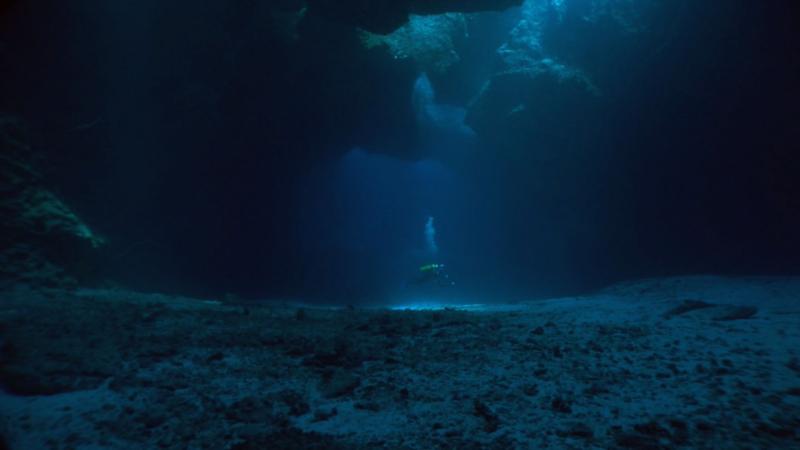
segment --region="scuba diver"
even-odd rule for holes
[[[420,266],[417,275],[407,284],[417,286],[422,286],[429,285],[441,287],[455,286],[455,282],[451,280],[445,268],[445,264],[439,263],[429,263]],[[438,254],[438,246],[435,239],[436,231],[433,217],[428,217],[425,227],[425,234],[428,256],[434,259]]]
[[[452,286],[456,283],[451,280],[445,269],[445,264],[432,263],[421,266],[417,277],[413,280],[411,284],[416,285],[426,285],[430,284],[442,287]]]

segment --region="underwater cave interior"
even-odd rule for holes
[[[781,0],[296,0],[202,1],[0,0],[0,449],[256,448],[800,448],[800,157],[800,26],[798,7]]]

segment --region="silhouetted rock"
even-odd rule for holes
[[[484,430],[489,433],[496,431],[500,425],[500,419],[485,403],[478,399],[475,399],[473,403],[474,414],[485,421]]]
[[[633,433],[620,433],[615,436],[615,443],[621,448],[641,450],[668,450],[670,447],[659,443],[658,440],[650,436],[645,436]]]
[[[410,14],[428,15],[450,12],[472,12],[498,10],[520,5],[523,0],[348,0],[344,1],[328,0],[307,0],[310,9],[310,13],[317,14],[376,33],[385,34],[392,32],[407,22]]]
[[[41,164],[41,157],[35,153],[27,143],[27,138],[21,121],[7,116],[0,116],[0,279],[12,280],[40,287],[53,288],[75,286],[70,276],[76,274],[75,267],[87,253],[103,244],[104,240],[93,232],[66,203],[45,186],[42,175],[37,166]]]
[[[551,400],[550,406],[552,410],[561,413],[568,414],[572,413],[572,408],[570,402],[566,400],[561,397],[556,397]]]
[[[570,424],[566,429],[560,430],[556,432],[559,436],[566,437],[574,437],[588,440],[593,438],[594,434],[592,429],[587,424],[580,422]]]
[[[289,408],[289,415],[295,417],[303,415],[309,412],[310,407],[303,395],[298,392],[290,390],[280,392],[279,396],[280,400]]]
[[[582,75],[550,61],[530,67],[503,71],[491,77],[468,108],[465,123],[475,131],[482,140],[496,144],[501,151],[512,151],[519,142],[536,141],[542,157],[546,158],[564,148],[563,143],[568,137],[565,133],[574,133],[562,125],[567,118],[575,124],[590,117],[592,91]]]
[[[679,305],[671,309],[664,313],[664,318],[669,318],[681,315],[691,311],[707,308],[714,307],[715,305],[699,300],[695,300],[689,299],[690,300],[685,300]]]
[[[638,432],[645,435],[661,438],[668,438],[672,436],[669,431],[655,422],[651,421],[646,423],[634,425],[634,429]]]
[[[272,408],[271,403],[265,400],[257,398],[253,396],[247,396],[231,404],[225,411],[225,417],[230,420],[242,423],[267,423],[273,419]]]
[[[335,407],[330,409],[317,409],[314,413],[313,421],[318,422],[325,421],[337,415],[338,411]]]
[[[347,395],[353,392],[361,383],[360,379],[348,371],[339,369],[334,371],[326,382],[322,385],[322,393],[325,398],[334,398]]]
[[[28,396],[51,395],[71,390],[69,385],[60,384],[49,378],[44,374],[22,370],[12,367],[4,367],[0,369],[0,382],[5,390],[13,394],[24,396]]]
[[[749,306],[743,306],[741,307],[734,307],[730,308],[722,314],[714,318],[715,320],[722,321],[728,321],[746,319],[753,317],[758,312],[758,308]]]

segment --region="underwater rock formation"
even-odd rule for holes
[[[463,37],[467,35],[467,18],[462,14],[451,13],[439,15],[425,16],[411,15],[408,23],[390,34],[384,35],[364,31],[361,35],[362,40],[367,48],[371,48],[385,45],[395,59],[412,58],[419,68],[426,72],[444,73],[453,65],[459,62],[460,57],[456,49],[455,41],[459,36]]]
[[[563,142],[568,136],[558,135],[558,131],[572,133],[569,129],[561,125],[565,118],[578,116],[574,113],[584,108],[590,98],[599,92],[587,75],[579,69],[568,66],[551,55],[544,42],[545,31],[550,23],[557,20],[552,13],[558,11],[556,3],[527,1],[523,7],[520,20],[510,33],[507,41],[497,51],[501,62],[497,72],[486,82],[469,107],[466,122],[485,140],[506,151],[515,142],[526,142],[533,141],[539,143],[539,152],[551,153],[563,146]]]
[[[465,121],[483,140],[491,142],[501,150],[512,151],[515,144],[532,140],[536,141],[541,152],[552,154],[562,147],[571,134],[570,130],[562,125],[567,121],[576,122],[585,117],[578,111],[586,111],[593,105],[590,101],[594,92],[591,87],[581,75],[551,61],[546,61],[536,67],[507,71],[493,76],[485,85],[468,109]]]
[[[522,4],[522,0],[430,0],[426,1],[416,0],[384,0],[380,1],[360,0],[337,1],[329,0],[307,0],[310,10],[336,20],[353,25],[368,31],[381,34],[390,33],[407,22],[410,14],[426,15],[453,12],[471,12],[501,10]]]
[[[467,111],[463,108],[451,105],[436,103],[435,92],[427,75],[423,73],[416,81],[412,97],[413,104],[421,137],[420,143],[428,153],[450,148],[464,150],[470,147],[475,134],[473,130],[463,122]]]
[[[50,191],[40,186],[28,186],[20,191],[15,197],[3,201],[3,210],[11,213],[5,218],[4,225],[13,228],[18,228],[37,235],[54,235],[64,237],[69,237],[87,241],[91,246],[96,248],[102,244],[103,240],[94,234],[85,223],[80,220],[70,208]]]
[[[659,5],[663,0],[594,0],[584,4],[582,9],[580,4],[571,5],[572,8],[576,8],[583,17],[586,22],[590,24],[596,24],[605,20],[609,20],[615,24],[619,29],[625,33],[637,33],[645,31],[648,26],[647,10]],[[563,6],[565,2],[552,2],[557,9],[559,3]],[[560,17],[563,18],[565,7],[560,10]]]
[[[72,283],[61,267],[71,263],[83,249],[93,249],[102,245],[104,240],[93,232],[70,208],[43,183],[41,173],[36,167],[38,162],[31,148],[26,142],[22,126],[18,120],[10,117],[0,117],[0,182],[2,197],[0,201],[0,229],[2,233],[0,240],[0,277],[37,285],[54,286]]]
[[[265,5],[269,10],[269,27],[271,31],[289,43],[295,41],[299,38],[298,29],[299,24],[305,17],[308,10],[304,2],[300,1],[289,0],[289,1],[278,2]]]
[[[611,75],[608,67],[615,67],[614,60],[622,66],[636,57],[624,51],[648,29],[650,9],[657,1],[641,4],[617,0],[599,0],[567,6],[565,2],[547,2],[527,0],[521,9],[519,21],[509,34],[508,39],[497,51],[499,62],[497,69],[470,104],[466,121],[486,142],[510,155],[526,149],[515,148],[516,143],[536,142],[536,157],[548,159],[572,145],[571,140],[575,133],[574,126],[589,125],[598,120],[600,101],[624,76],[615,69]],[[603,56],[601,64],[585,56],[589,51]],[[574,45],[578,40],[583,45],[579,48]],[[565,127],[568,122],[574,127]]]

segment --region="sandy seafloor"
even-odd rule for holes
[[[502,305],[438,310],[393,310],[378,308],[316,308],[277,303],[209,301],[115,290],[82,290],[75,292],[9,290],[0,294],[0,381],[5,391],[0,396],[0,433],[9,449],[322,449],[335,448],[438,449],[590,448],[665,449],[800,449],[800,279],[693,277],[647,280],[617,285],[592,295]]]

